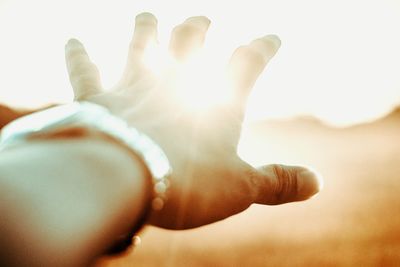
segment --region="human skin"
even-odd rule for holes
[[[142,13],[136,17],[135,31],[129,47],[128,59],[124,73],[120,81],[110,90],[105,91],[102,86],[98,69],[90,60],[82,44],[77,39],[71,39],[66,46],[66,61],[76,100],[87,100],[105,106],[114,114],[124,119],[131,125],[153,138],[164,150],[172,165],[173,171],[168,201],[161,211],[152,213],[150,224],[170,229],[187,229],[211,223],[241,212],[254,203],[272,205],[307,199],[319,191],[320,181],[317,175],[305,167],[274,164],[255,168],[239,158],[236,151],[245,110],[246,100],[256,80],[280,46],[280,39],[273,34],[253,40],[250,44],[241,46],[233,53],[226,71],[226,80],[233,97],[229,102],[225,102],[200,112],[192,112],[180,107],[180,103],[174,96],[176,81],[181,74],[179,70],[195,51],[201,50],[210,21],[207,17],[191,17],[173,29],[169,46],[169,51],[175,60],[166,69],[167,76],[157,75],[147,68],[144,59],[146,49],[157,41],[157,19],[151,13]]]
[[[126,234],[136,222],[146,204],[146,179],[144,167],[128,153],[125,148],[108,142],[93,134],[76,139],[41,139],[33,140],[22,145],[3,150],[0,155],[0,266],[60,266],[86,266],[94,259],[106,251],[121,234]]]
[[[14,120],[29,113],[30,112],[20,111],[17,110],[0,104],[0,129],[2,129],[5,125]]]
[[[174,93],[176,89],[174,81],[181,74],[179,70],[190,57],[193,51],[201,49],[210,21],[204,17],[192,17],[174,29],[169,47],[175,62],[168,67],[169,77],[156,75],[142,62],[146,47],[156,40],[157,20],[152,14],[144,13],[137,16],[134,35],[130,45],[126,69],[118,85],[106,91],[102,87],[98,70],[90,60],[82,44],[74,38],[66,44],[66,56],[67,68],[77,101],[89,101],[106,107],[114,114],[149,136],[164,150],[173,168],[167,202],[162,210],[152,212],[147,223],[169,229],[187,229],[215,222],[241,212],[254,203],[273,205],[307,199],[319,191],[320,181],[318,175],[303,166],[266,165],[256,169],[238,157],[236,150],[245,109],[246,98],[258,76],[279,48],[280,42],[276,36],[270,35],[255,40],[239,48],[233,53],[226,72],[233,97],[230,101],[199,112],[192,112],[180,108]],[[97,134],[89,134],[76,139],[56,140],[52,138],[28,141],[25,145],[3,151],[0,156],[0,188],[2,199],[0,206],[3,219],[0,223],[1,262],[10,262],[9,266],[77,266],[86,265],[105,250],[117,235],[128,232],[146,206],[146,167],[122,146],[103,138]]]

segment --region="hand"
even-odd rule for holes
[[[191,55],[202,47],[210,21],[204,17],[192,17],[173,29],[169,49],[174,60],[166,70],[167,75],[156,75],[145,63],[145,55],[148,48],[156,43],[157,35],[157,20],[152,14],[144,13],[137,16],[134,34],[130,45],[126,69],[119,83],[112,90],[104,91],[101,84],[99,72],[96,67],[90,60],[83,46],[79,41],[72,39],[66,44],[66,61],[71,83],[77,100],[91,101],[105,106],[112,112],[151,137],[163,148],[171,163],[173,170],[168,201],[161,211],[153,212],[150,220],[151,224],[170,229],[186,229],[211,223],[241,212],[254,203],[273,205],[289,202],[305,200],[319,191],[320,181],[316,174],[303,167],[277,165],[277,164],[254,168],[238,157],[236,149],[240,134],[246,99],[255,81],[268,62],[278,50],[281,41],[275,36],[271,35],[254,40],[250,44],[239,47],[233,54],[227,68],[226,77],[233,97],[227,102],[221,103],[200,111],[193,111],[184,107],[176,96],[177,82]],[[213,88],[218,91],[223,88]]]

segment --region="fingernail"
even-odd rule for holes
[[[298,196],[305,199],[310,197],[316,194],[322,190],[323,186],[323,180],[321,175],[314,171],[312,171],[308,169],[307,169],[303,171],[302,171],[297,174],[298,182]]]
[[[191,17],[187,19],[186,19],[184,23],[188,23],[201,28],[202,30],[206,30],[209,28],[211,21],[207,17],[203,16],[194,16],[196,17]]]
[[[157,24],[157,18],[151,13],[147,12],[143,12],[143,13],[138,14],[135,19],[136,23],[140,22],[138,23],[144,22],[149,23],[153,22],[153,23]]]
[[[274,35],[268,35],[254,40],[250,43],[250,47],[263,56],[265,60],[268,60],[275,55],[279,48],[281,44],[281,42],[278,36]]]
[[[72,39],[69,39],[68,43],[71,44],[81,44],[80,41],[74,38],[70,38]]]
[[[270,35],[265,36],[261,39],[263,39],[272,43],[277,50],[281,45],[281,41],[279,37],[276,35],[272,34]]]
[[[69,39],[66,45],[66,47],[69,46],[83,46],[82,43],[78,40],[74,38],[70,38],[72,39]]]

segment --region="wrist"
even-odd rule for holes
[[[110,254],[118,253],[123,251],[132,244],[132,239],[141,229],[147,222],[151,208],[151,203],[153,195],[152,190],[151,175],[141,158],[113,137],[89,127],[77,126],[71,127],[60,127],[50,131],[34,133],[27,138],[31,143],[40,142],[52,143],[53,141],[57,141],[57,145],[61,143],[69,145],[71,149],[78,148],[82,155],[86,158],[90,157],[92,162],[103,162],[99,165],[89,164],[88,168],[100,170],[112,174],[109,178],[113,180],[117,184],[125,184],[125,189],[131,189],[123,194],[129,197],[121,197],[125,203],[127,214],[123,215],[124,219],[119,223],[118,229],[109,229],[117,236],[111,240],[105,253]],[[118,169],[118,172],[112,171]]]
[[[1,205],[4,218],[0,232],[21,233],[25,233],[24,240],[21,244],[20,235],[10,236],[21,255],[24,259],[28,255],[39,257],[38,249],[42,252],[44,257],[51,255],[60,260],[78,255],[89,259],[101,254],[114,243],[117,237],[130,231],[137,223],[137,219],[148,202],[145,194],[147,178],[143,176],[140,167],[125,151],[114,144],[93,138],[82,139],[42,140],[32,140],[21,145],[5,150],[1,153],[0,168],[1,188],[2,196],[10,196],[9,201],[5,200]],[[71,264],[68,266],[78,266],[78,264]]]
[[[171,171],[169,163],[163,151],[149,138],[135,129],[127,126],[126,122],[113,116],[105,109],[97,105],[85,102],[81,103],[75,103],[61,106],[40,112],[34,114],[17,120],[5,127],[2,133],[2,147],[10,147],[30,139],[51,139],[80,138],[89,136],[113,143],[125,149],[137,162],[141,162],[148,175],[147,180],[152,194],[152,200],[148,201],[149,206],[144,213],[149,213],[151,209],[156,210],[162,209],[166,200],[166,191],[168,187],[168,177]],[[143,218],[140,223],[134,229],[135,233],[144,222]]]

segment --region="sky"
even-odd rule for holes
[[[247,119],[252,120],[308,115],[313,115],[330,124],[341,126],[372,120],[383,115],[400,103],[400,34],[398,28],[400,24],[400,0],[302,0],[273,0],[220,1],[204,0],[200,1],[156,0],[129,1],[125,0],[101,1],[0,0],[0,102],[25,107],[35,107],[51,102],[67,102],[73,100],[64,62],[64,45],[69,38],[76,37],[84,43],[92,59],[99,67],[104,85],[109,88],[119,79],[125,63],[127,48],[133,31],[135,15],[145,10],[154,13],[159,19],[159,42],[167,45],[171,29],[189,16],[206,15],[212,20],[205,47],[219,62],[226,62],[235,48],[265,34],[277,34],[282,40],[282,47],[259,79],[249,100]]]

